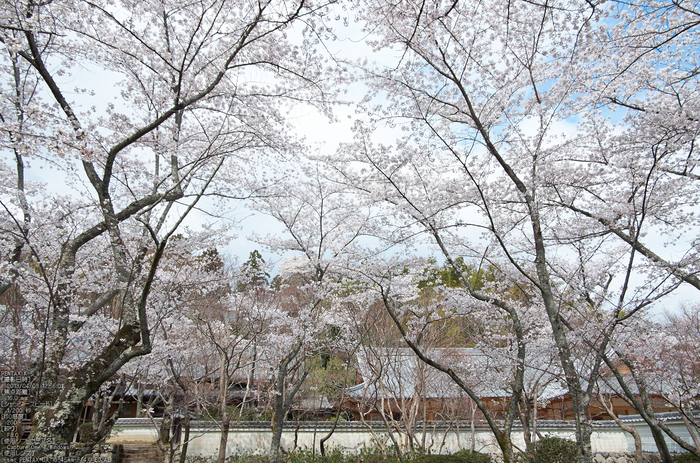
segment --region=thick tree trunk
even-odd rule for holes
[[[670,454],[668,447],[666,443],[664,434],[658,426],[650,426],[650,430],[655,442],[660,455],[662,459],[663,463],[672,463],[673,460]]]
[[[47,385],[42,386],[43,392],[43,402],[36,408],[33,419],[32,430],[25,447],[24,456],[35,458],[42,457],[60,459],[69,455],[72,438],[79,425],[82,412],[87,401],[114,372],[138,351],[133,348],[140,340],[139,326],[126,325],[118,332],[113,342],[102,351],[100,355],[68,377],[63,386],[51,388]]]
[[[525,193],[530,211],[531,220],[536,248],[536,265],[539,285],[544,304],[549,320],[562,367],[564,371],[568,389],[572,402],[576,427],[576,440],[579,446],[579,463],[590,463],[592,459],[592,449],[591,442],[592,428],[588,411],[590,397],[585,394],[581,386],[581,377],[574,362],[567,337],[563,320],[553,294],[545,256],[544,238],[540,227],[539,214],[536,208],[534,199],[529,193]]]
[[[226,456],[227,445],[228,437],[230,426],[230,420],[228,416],[227,416],[222,419],[221,435],[219,445],[219,450],[217,459],[217,463],[221,463],[225,462]]]
[[[158,444],[163,453],[163,463],[172,463],[171,459],[172,455],[173,437],[171,433],[172,423],[172,414],[167,411],[172,412],[172,396],[169,405],[164,416],[161,421],[159,432]]]

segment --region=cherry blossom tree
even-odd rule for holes
[[[338,280],[349,265],[354,265],[366,252],[361,242],[362,237],[369,235],[373,227],[372,212],[366,208],[354,207],[351,195],[347,188],[326,176],[321,162],[317,159],[290,161],[280,165],[264,178],[250,177],[251,188],[261,193],[254,199],[254,208],[276,219],[284,231],[278,235],[259,235],[254,238],[272,251],[280,253],[295,252],[295,256],[285,259],[280,265],[279,312],[273,324],[278,328],[271,333],[279,339],[267,341],[272,351],[271,365],[277,365],[274,405],[274,429],[271,452],[274,459],[279,458],[281,434],[284,420],[293,398],[308,376],[309,368],[305,358],[331,350],[334,344],[345,344],[345,339],[352,345],[353,334],[347,332],[347,312],[337,309],[333,301],[337,293],[344,291]],[[290,383],[292,366],[302,372]]]
[[[467,272],[455,272],[460,277],[456,288],[445,287],[441,298],[430,304],[417,308],[415,302],[419,297],[420,283],[424,277],[425,263],[421,258],[418,262],[395,258],[387,262],[372,261],[366,262],[352,274],[363,289],[363,297],[384,307],[407,345],[421,361],[443,373],[474,402],[493,434],[505,461],[514,461],[514,451],[511,434],[516,418],[523,387],[526,347],[524,340],[524,328],[514,302],[501,298],[501,294],[492,287],[492,292],[477,291]],[[473,374],[473,370],[466,372],[438,357],[421,343],[430,331],[429,327],[444,318],[453,316],[479,320],[495,319],[493,338],[508,338],[511,350],[500,357],[509,365],[503,369],[497,369],[505,378],[496,373],[489,381],[500,384],[508,384],[510,392],[503,411],[503,424],[499,423],[493,410],[488,408],[483,398],[489,387],[485,379],[474,384],[469,379]],[[483,364],[475,368],[489,369],[488,365]],[[504,322],[497,329],[498,321]],[[494,314],[495,309],[503,312]],[[452,266],[456,260],[447,265]]]
[[[366,98],[367,119],[356,124],[356,141],[338,153],[345,180],[376,201],[383,200],[393,221],[385,236],[401,239],[418,234],[426,234],[451,265],[458,256],[496,266],[504,278],[520,288],[531,309],[546,314],[574,408],[581,462],[591,461],[589,404],[614,330],[693,279],[690,247],[686,247],[689,267],[643,250],[640,239],[648,223],[655,234],[670,230],[674,237],[681,234],[696,202],[681,186],[692,170],[678,163],[692,152],[693,124],[675,101],[687,110],[694,95],[695,66],[682,64],[687,56],[695,60],[693,8],[657,2],[633,8],[589,2],[497,2],[473,4],[375,1],[355,4],[377,48],[393,51],[397,61],[384,66],[363,65],[372,91]],[[666,103],[661,115],[652,108],[655,91]],[[661,158],[677,157],[674,165],[662,166]],[[610,112],[613,106],[626,113],[614,119]],[[680,115],[669,117],[668,107]],[[470,295],[478,299],[479,293],[470,289]]]
[[[169,242],[207,193],[223,198],[239,197],[241,163],[265,153],[280,153],[294,148],[278,108],[288,98],[323,105],[327,96],[318,84],[320,63],[314,53],[313,38],[298,27],[295,32],[307,38],[305,43],[293,47],[286,37],[293,25],[322,12],[325,5],[303,2],[233,2],[217,0],[181,4],[177,2],[4,2],[0,10],[0,39],[3,47],[0,119],[2,138],[2,270],[0,292],[5,293],[15,286],[26,301],[27,311],[20,316],[39,329],[40,348],[32,351],[30,368],[37,394],[32,430],[26,449],[27,457],[61,458],[71,452],[70,443],[82,410],[89,397],[131,359],[151,352],[153,326],[148,314],[152,288]],[[48,187],[28,181],[29,162],[52,173]],[[113,87],[80,81],[92,72],[116,82]],[[85,349],[82,355],[70,355],[77,338]],[[109,305],[113,314],[103,315]]]
[[[245,266],[236,282],[237,289],[228,295],[222,295],[210,301],[207,309],[197,311],[197,326],[203,337],[218,355],[218,395],[216,403],[221,419],[221,435],[217,463],[223,463],[226,458],[226,449],[232,416],[229,412],[229,388],[235,375],[241,376],[241,371],[251,371],[246,380],[246,391],[254,386],[254,374],[257,352],[257,345],[261,343],[261,338],[268,332],[272,317],[268,314],[275,311],[277,304],[274,293],[266,286],[266,281],[259,278],[258,269]],[[249,262],[255,262],[252,254]]]
[[[271,441],[270,453],[273,461],[280,461],[282,453],[281,439],[285,421],[295,398],[308,376],[309,368],[305,359],[311,354],[318,328],[322,328],[322,324],[318,323],[317,305],[308,292],[296,287],[291,286],[282,289],[282,294],[278,295],[279,303],[275,308],[275,313],[271,315],[271,326],[264,343],[265,349],[262,354],[270,366],[269,379],[271,386],[269,390],[269,402],[272,414],[273,435]]]
[[[693,427],[696,433],[700,430],[700,424],[695,416],[689,411],[697,409],[697,401],[700,396],[700,382],[698,377],[700,373],[700,351],[697,346],[700,341],[700,308],[696,306],[689,307],[685,306],[679,313],[669,314],[663,329],[668,333],[670,342],[666,343],[662,357],[666,366],[666,371],[670,370],[673,374],[675,385],[665,396],[668,402],[674,405],[684,418],[686,424]],[[695,441],[695,447],[700,449],[700,444]]]
[[[609,235],[611,240],[629,246],[624,282],[613,296],[617,317],[611,324],[626,323],[629,314],[669,293],[679,285],[700,289],[697,274],[697,177],[694,172],[697,121],[692,115],[697,109],[697,77],[693,63],[697,63],[697,6],[667,2],[650,2],[628,8],[615,3],[596,7],[608,20],[594,25],[582,37],[577,69],[566,68],[555,92],[569,95],[561,100],[567,108],[581,115],[585,135],[577,142],[575,164],[577,175],[576,180],[560,187],[555,202],[575,213],[591,234]],[[651,380],[649,367],[657,362],[642,349],[628,350],[615,342],[615,354],[632,373],[631,379],[616,374],[623,393],[646,421],[665,461],[671,461],[662,431],[690,452],[698,452],[659,425],[645,395],[661,392],[653,384],[669,386],[668,382]],[[651,328],[642,322],[623,338],[630,340]],[[634,273],[646,283],[634,288]],[[608,366],[615,371],[616,365],[607,359]],[[648,364],[639,363],[643,357]]]
[[[698,455],[698,445],[700,441],[697,436],[698,422],[688,411],[697,395],[697,384],[693,378],[697,360],[695,344],[697,320],[696,310],[687,308],[679,314],[669,316],[665,325],[646,319],[633,320],[624,324],[611,342],[611,351],[603,357],[612,374],[612,378],[607,378],[605,384],[614,390],[637,411],[647,424],[656,443],[657,448],[664,461],[673,461],[666,442],[666,435],[686,451]],[[692,441],[688,442],[678,435],[657,417],[654,409],[659,406],[676,409],[685,423]]]
[[[190,437],[190,414],[209,419],[204,412],[208,407],[216,408],[218,401],[210,397],[217,395],[213,385],[219,377],[220,363],[219,346],[234,342],[225,337],[211,339],[212,333],[227,332],[216,323],[220,316],[232,277],[216,250],[212,247],[201,251],[199,246],[214,243],[219,235],[210,236],[206,233],[193,233],[187,238],[181,235],[172,238],[162,258],[159,271],[154,280],[147,314],[151,329],[152,350],[148,355],[138,357],[127,363],[120,371],[132,381],[133,386],[125,390],[138,401],[137,415],[149,418],[158,435],[157,444],[162,451],[165,462],[172,462],[177,452],[184,462]],[[151,391],[144,397],[145,388]],[[117,415],[110,418],[116,421]]]
[[[609,19],[590,28],[582,39],[577,69],[566,69],[560,87],[571,86],[570,93],[585,92],[584,98],[566,97],[562,103],[584,117],[587,135],[579,152],[579,177],[567,188],[563,188],[559,202],[587,219],[592,230],[609,233],[633,249],[636,254],[671,279],[700,289],[700,282],[695,274],[697,265],[697,221],[693,211],[698,199],[695,140],[698,133],[696,114],[698,105],[696,64],[699,58],[696,45],[698,40],[697,5],[672,2],[654,1],[628,6],[615,2],[598,6],[597,10]],[[609,188],[610,182],[615,182],[616,188]]]

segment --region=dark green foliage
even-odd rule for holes
[[[491,463],[491,459],[488,455],[478,452],[472,452],[468,450],[463,450],[451,455],[426,455],[415,460],[415,463]]]
[[[475,267],[465,263],[463,257],[457,257],[454,262],[456,267],[461,271],[462,275],[456,271],[457,270],[446,262],[440,267],[431,266],[424,271],[424,279],[418,282],[418,286],[422,291],[439,286],[444,286],[454,288],[464,286],[463,275],[475,291],[482,290],[486,282],[494,281],[495,277],[495,268],[484,269]],[[435,259],[430,259],[428,264],[435,265]]]
[[[270,459],[266,456],[260,455],[247,455],[243,456],[228,457],[225,462],[232,463],[270,463]]]
[[[246,279],[238,284],[237,291],[243,291],[253,288],[259,288],[266,287],[269,283],[270,275],[264,270],[266,262],[258,251],[255,250],[250,253],[249,258],[243,265],[241,269],[246,278]]]
[[[362,449],[359,455],[348,455],[347,460],[343,463],[401,463],[401,461],[395,453],[393,448],[388,449],[388,454],[384,456],[378,447],[368,448]],[[403,463],[409,463],[406,459]]]
[[[94,435],[93,424],[90,422],[87,423],[84,423],[80,425],[78,432],[79,434],[79,438],[80,442],[85,443],[93,441]]]
[[[674,463],[700,463],[700,458],[699,458],[694,455],[690,453],[685,453],[677,455],[673,459]]]
[[[311,451],[296,451],[291,453],[287,456],[286,463],[321,463],[325,461],[320,454],[313,455]],[[345,456],[339,449],[335,449],[326,453],[326,463],[344,463],[347,461]]]
[[[525,453],[520,455],[520,463],[572,463],[576,462],[578,455],[578,447],[576,443],[569,440],[556,437],[550,437],[548,436],[530,445]]]
[[[465,462],[472,463],[489,463],[492,461],[489,455],[475,451],[474,452],[465,449],[458,452],[454,454],[456,456],[463,457],[463,456],[468,458]]]
[[[363,450],[359,455],[347,454],[343,453],[340,449],[335,448],[327,452],[325,458],[318,453],[314,454],[310,451],[306,450],[296,450],[287,454],[283,461],[286,463],[401,463],[398,457],[391,455],[383,456],[377,449]],[[227,458],[227,463],[271,463],[270,457],[263,455],[239,455]],[[414,460],[404,460],[404,463],[412,463]]]

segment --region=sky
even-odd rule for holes
[[[304,139],[310,150],[319,153],[332,153],[343,143],[352,142],[351,126],[359,116],[355,105],[365,96],[366,88],[360,81],[348,82],[340,90],[340,98],[344,104],[334,105],[332,121],[313,106],[302,103],[290,108],[287,118],[299,137]],[[290,252],[280,255],[271,253],[262,245],[251,239],[252,234],[284,234],[284,227],[271,217],[248,208],[245,202],[231,201],[226,210],[215,211],[221,215],[221,221],[232,228],[230,242],[219,250],[231,259],[244,262],[253,250],[259,250],[268,263],[276,264],[296,253]],[[119,87],[120,75],[106,71],[95,65],[81,65],[60,76],[58,82],[76,112],[91,111],[102,115],[110,104],[118,110],[125,109]],[[388,64],[396,58],[387,52],[377,53],[365,42],[366,36],[358,23],[343,20],[342,15],[328,23],[334,30],[337,40],[325,41],[326,52],[335,59],[349,63],[361,60]],[[28,162],[27,179],[45,185],[56,193],[64,195],[86,194],[95,195],[78,164],[75,169],[84,185],[68,185],[68,176],[37,157]],[[194,210],[182,225],[196,229],[203,222],[212,222],[212,217]],[[287,34],[293,39],[301,40],[300,30],[291,29]],[[203,200],[203,208],[212,207],[212,201]]]
[[[287,118],[294,127],[299,137],[303,138],[312,152],[322,153],[333,153],[344,143],[351,143],[353,138],[352,127],[356,120],[365,117],[357,111],[356,104],[360,102],[368,90],[361,81],[347,82],[340,91],[339,99],[343,102],[333,108],[334,121],[309,104],[299,104],[290,109]],[[251,234],[258,233],[263,230],[267,233],[284,233],[284,227],[274,219],[241,205],[237,209],[236,217],[240,217],[239,227],[234,238],[222,251],[230,256],[237,256],[240,261],[245,261],[252,250],[258,250],[269,263],[278,263],[299,253],[289,252],[280,255],[271,253],[262,245],[251,239]],[[368,34],[363,32],[359,23],[345,22],[341,19],[329,21],[338,39],[323,43],[330,54],[339,61],[350,63],[366,60],[384,66],[388,66],[397,61],[397,55],[389,51],[375,52],[366,42]],[[433,252],[424,247],[420,253],[428,255]],[[293,30],[289,35],[294,38]]]

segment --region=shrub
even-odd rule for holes
[[[228,457],[226,460],[227,463],[270,463],[270,458],[266,455],[241,454]],[[212,463],[217,461],[216,457],[210,457],[209,459],[203,460],[202,459],[201,463]],[[194,463],[200,463],[200,460],[194,460]],[[188,463],[189,463],[189,456],[188,458]]]
[[[491,463],[491,458],[489,455],[485,454],[475,451],[473,452],[469,450],[461,450],[453,455],[466,458],[463,463]]]
[[[79,441],[83,443],[91,442],[93,440],[94,436],[93,424],[90,422],[81,424],[78,430],[79,436]]]
[[[576,443],[570,440],[548,436],[530,445],[525,453],[520,456],[521,463],[571,463],[576,461],[578,456],[578,447]]]
[[[377,445],[372,447],[361,449],[360,454],[352,457],[348,458],[348,462],[373,463],[400,463],[401,461],[396,454],[394,449],[392,448],[387,449],[387,454],[385,457]]]
[[[400,459],[390,448],[385,456],[377,447],[366,449],[362,449],[359,455],[345,454],[342,450],[335,448],[328,451],[325,459],[318,453],[314,453],[306,449],[297,449],[288,453],[282,460],[286,463],[402,463]],[[463,450],[452,455],[428,455],[420,453],[408,454],[403,463],[492,463],[488,455],[477,452],[471,452],[467,450]],[[272,463],[268,455],[258,455],[245,454],[231,456],[227,459],[227,463]],[[216,459],[206,458],[188,457],[188,463],[213,463]]]
[[[417,463],[491,463],[491,459],[488,455],[478,452],[472,452],[468,450],[463,450],[451,455],[427,455],[419,457],[414,461]]]
[[[297,449],[289,453],[286,457],[285,462],[288,463],[343,463],[350,461],[344,453],[339,448],[333,448],[328,451],[327,450],[325,459],[320,453],[314,453],[305,449]]]
[[[677,455],[673,458],[674,463],[700,463],[700,459],[694,455],[690,453],[685,453]]]

